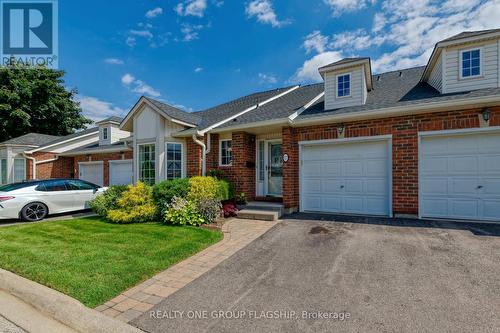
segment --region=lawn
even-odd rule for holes
[[[119,225],[107,223],[96,217],[89,218],[6,227],[0,228],[0,267],[57,290],[77,299],[87,306],[94,307],[105,302],[131,287],[182,260],[219,241],[222,237],[221,233],[193,227],[175,227],[151,223],[147,224]]]

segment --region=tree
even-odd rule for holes
[[[32,67],[16,64],[12,64],[5,67],[0,68],[0,142],[31,132],[54,135],[67,135],[73,133],[77,130],[84,128],[92,122],[83,116],[79,103],[75,100],[76,90],[67,90],[64,86],[63,71],[49,69],[45,67]]]

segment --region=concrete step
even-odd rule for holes
[[[255,210],[260,211],[272,211],[277,212],[279,213],[278,217],[281,217],[284,213],[284,208],[283,204],[279,203],[269,202],[259,202],[253,201],[255,202],[249,202],[243,209]]]
[[[278,220],[280,216],[279,212],[275,211],[268,210],[268,211],[261,210],[257,210],[249,209],[245,208],[245,209],[240,210],[237,215],[238,218],[243,219],[255,220],[270,221],[276,221]]]

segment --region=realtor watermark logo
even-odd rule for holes
[[[0,16],[1,20],[0,29],[0,38],[1,58],[3,66],[14,63],[19,63],[33,65],[44,65],[50,68],[58,68],[58,21],[57,0],[0,0]]]

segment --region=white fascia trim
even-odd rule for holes
[[[249,124],[244,124],[226,127],[212,130],[211,133],[220,133],[239,130],[248,129],[259,127],[283,125],[289,125],[290,123],[289,119],[287,118],[280,118],[282,119],[277,119],[269,121],[270,120],[248,123]]]
[[[491,126],[493,127],[475,128],[458,129],[452,130],[427,131],[419,132],[418,133],[418,137],[437,136],[461,135],[473,134],[484,133],[491,133],[500,132],[500,126]]]
[[[226,123],[247,113],[253,110],[255,110],[262,106],[263,106],[279,98],[284,96],[300,87],[301,86],[297,85],[283,92],[257,104],[250,107],[217,123],[212,125],[209,127],[197,133],[199,136],[203,136],[206,133]]]
[[[430,113],[442,111],[440,109],[461,110],[471,108],[478,108],[480,103],[487,104],[500,103],[500,95],[494,95],[494,96],[470,98],[466,99],[459,99],[451,101],[425,103],[413,105],[392,107],[369,111],[348,113],[343,114],[319,117],[315,117],[307,119],[297,120],[291,123],[293,125],[304,125],[329,122],[351,121],[365,119],[380,118],[400,116],[422,113]]]
[[[468,37],[450,41],[440,42],[437,43],[437,47],[445,47],[458,45],[466,43],[476,42],[481,41],[486,39],[499,38],[500,36],[500,32],[492,32],[492,33],[477,35],[479,36]]]
[[[27,154],[31,154],[38,151],[45,150],[52,147],[70,142],[83,138],[85,138],[94,135],[99,135],[99,131],[95,131],[90,133],[89,133],[79,136],[63,141],[48,145],[37,148],[29,151],[26,151]]]
[[[62,156],[68,156],[85,155],[89,155],[106,153],[110,153],[126,151],[130,151],[132,149],[129,147],[123,147],[121,148],[113,148],[105,149],[90,151],[80,151],[61,153],[57,155]]]
[[[296,118],[303,112],[309,108],[313,105],[320,99],[325,95],[325,92],[323,91],[309,102],[301,108],[288,117],[290,121],[292,121]]]

